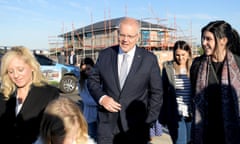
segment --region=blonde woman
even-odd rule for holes
[[[44,112],[44,115],[41,124],[40,131],[41,135],[40,133],[41,140],[43,144],[94,144],[94,141],[88,137],[88,128],[87,123],[80,109],[76,103],[69,98],[65,97],[59,97],[59,98],[51,102],[46,108]]]
[[[39,129],[40,123],[44,109],[49,102],[59,96],[59,91],[58,89],[47,84],[46,80],[41,72],[39,64],[30,50],[26,47],[18,46],[19,47],[14,47],[7,51],[2,58],[1,63],[1,81],[0,106],[1,110],[0,117],[0,127],[1,140],[5,140],[9,143],[15,143],[15,142],[27,144],[31,144],[35,142],[39,134]]]

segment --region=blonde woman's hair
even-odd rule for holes
[[[32,84],[36,86],[42,86],[46,84],[47,82],[46,78],[43,75],[40,69],[40,65],[36,59],[33,54],[28,48],[21,46],[15,46],[17,47],[13,47],[4,54],[1,61],[1,89],[5,97],[8,99],[12,93],[16,90],[16,86],[11,80],[8,75],[8,67],[11,61],[15,58],[21,59],[33,69],[32,76]]]
[[[64,97],[58,97],[60,98],[56,99],[49,103],[44,112],[43,118],[41,123],[40,132],[41,138],[45,144],[51,144],[62,143],[67,134],[71,133],[73,129],[78,130],[75,132],[76,136],[76,144],[87,144],[88,142],[88,128],[87,123],[80,109],[76,103],[72,100],[70,98]]]

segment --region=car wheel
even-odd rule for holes
[[[70,93],[74,92],[77,86],[77,79],[73,76],[71,76],[67,75],[69,76],[64,76],[60,82],[60,90],[64,93]]]

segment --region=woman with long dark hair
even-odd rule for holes
[[[204,54],[194,60],[191,70],[191,81],[193,86],[194,96],[193,94],[194,106],[194,113],[192,129],[192,139],[194,144],[207,144],[213,142],[219,144],[240,144],[240,78],[240,41],[239,36],[236,30],[232,28],[230,24],[222,20],[218,20],[216,21],[212,21],[202,28],[201,35],[201,41]]]

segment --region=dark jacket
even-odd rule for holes
[[[144,125],[149,124],[156,120],[157,120],[160,110],[162,103],[162,83],[159,65],[157,59],[155,55],[142,48],[137,47],[135,53],[131,67],[122,90],[121,91],[119,82],[118,73],[118,61],[117,63],[119,46],[115,46],[102,50],[99,56],[96,64],[88,80],[88,87],[91,94],[98,103],[101,96],[106,95],[110,96],[116,101],[121,104],[121,111],[118,113],[112,113],[100,106],[98,115],[99,117],[99,132],[102,137],[107,137],[111,136],[113,131],[117,124],[119,117],[119,121],[122,127],[123,131],[127,132],[134,131],[133,128],[139,128],[140,132]]]
[[[178,106],[176,98],[176,84],[174,76],[174,61],[167,61],[163,63],[162,75],[163,87],[163,106],[160,113],[159,118],[159,122],[165,126],[167,126],[168,129],[173,142],[175,143],[176,139],[177,141],[178,133],[178,123],[181,119],[182,116],[179,114],[178,110]]]
[[[44,109],[49,102],[59,96],[59,91],[57,88],[50,86],[46,86],[40,87],[32,86],[24,103],[23,104],[21,109],[17,116],[16,115],[15,111],[16,105],[16,98],[15,94],[11,95],[11,97],[8,101],[4,101],[2,96],[4,95],[0,94],[1,97],[0,102],[1,113],[0,118],[0,130],[1,140],[10,144],[16,143],[21,144],[31,144],[36,141],[39,135],[39,131],[40,123]]]
[[[73,62],[72,64],[70,60],[71,58],[71,54],[68,58],[68,61],[70,65],[76,65],[77,61],[77,58],[75,54],[73,56]]]
[[[204,95],[200,97],[195,94],[196,88],[197,79],[199,71],[200,64],[207,58],[203,54],[202,56],[195,58],[192,64],[190,73],[191,81],[193,88],[193,106],[194,110],[191,137],[192,135],[192,140],[194,144],[201,144],[210,143],[213,139],[215,143],[231,144],[235,144],[240,142],[240,118],[239,105],[240,107],[239,95],[232,95],[235,91],[231,85],[222,85],[217,82],[213,83],[213,79],[216,79],[211,76],[213,72],[210,67],[208,73],[206,80],[209,85],[204,90]],[[231,90],[227,95],[223,96],[220,94],[222,93],[221,89],[228,86]],[[239,69],[240,69],[240,57],[234,54],[234,57]],[[230,122],[231,126],[227,127],[223,127]],[[214,117],[221,115],[219,119]],[[209,121],[211,121],[214,126],[211,125]],[[219,127],[214,127],[216,125]],[[236,118],[236,114],[238,117]],[[216,137],[214,138],[210,136]]]

